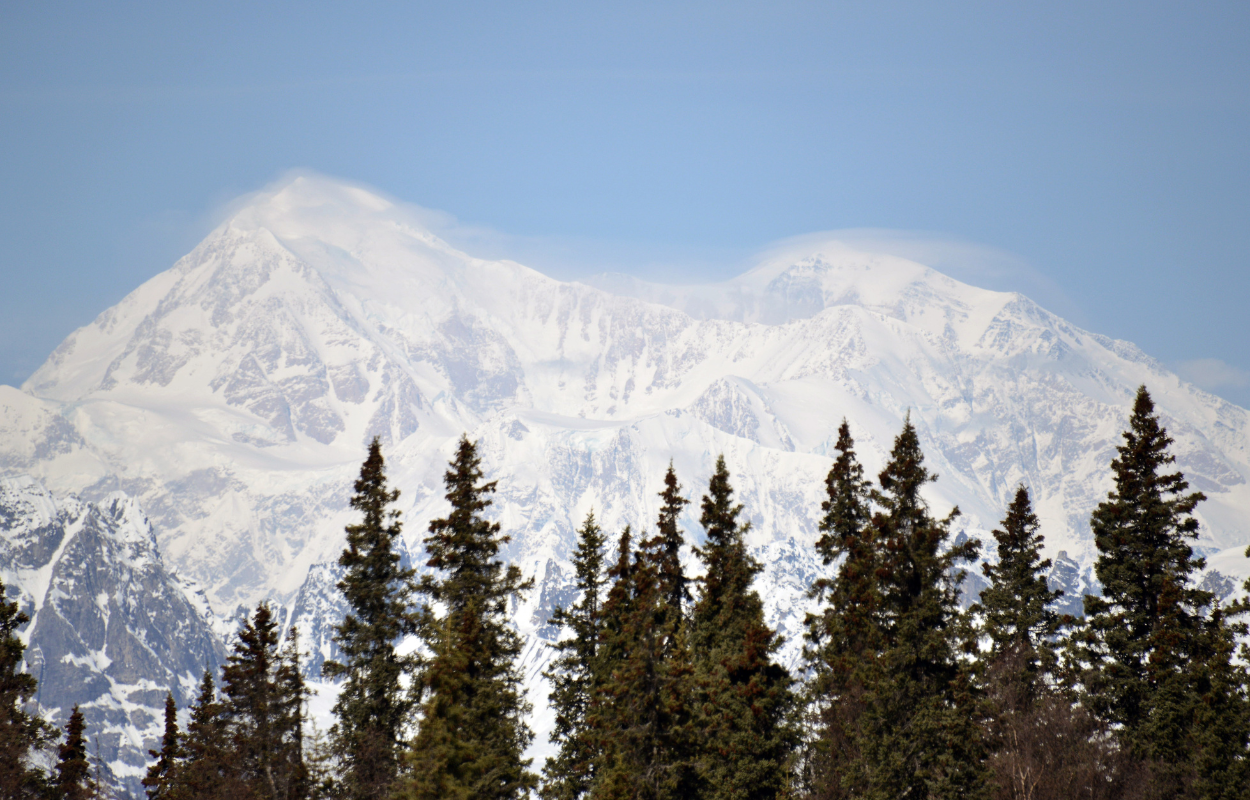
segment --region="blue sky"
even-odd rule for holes
[[[979,285],[1020,290],[1089,329],[1131,341],[1229,400],[1250,405],[1250,3],[631,3],[178,4],[0,3],[0,382],[19,384],[63,337],[177,259],[208,231],[219,206],[298,167],[369,184],[399,198],[453,215],[480,247],[567,278],[613,268],[653,278],[730,276],[777,239],[851,228],[883,246],[930,257],[942,270]]]

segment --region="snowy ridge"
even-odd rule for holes
[[[117,785],[135,795],[142,793],[139,783],[146,771],[147,751],[160,740],[165,693],[172,692],[181,706],[186,707],[204,667],[216,668],[223,654],[220,637],[213,631],[211,612],[188,596],[186,587],[163,567],[154,532],[136,501],[121,493],[112,493],[101,503],[82,503],[73,497],[57,499],[29,475],[0,479],[0,571],[7,589],[33,620],[21,634],[27,646],[25,668],[40,680],[36,699],[48,717],[63,725],[75,703],[80,706],[101,756]]]
[[[545,620],[555,604],[566,602],[574,529],[592,507],[606,531],[651,529],[664,470],[671,458],[688,495],[697,500],[722,452],[752,527],[749,543],[767,567],[760,583],[772,622],[784,628],[791,659],[799,647],[807,581],[819,567],[811,549],[837,425],[847,417],[869,476],[879,470],[905,415],[911,413],[930,467],[941,476],[925,495],[937,514],[959,505],[959,532],[985,539],[1020,482],[1030,487],[1057,582],[1077,593],[1092,589],[1089,513],[1111,488],[1110,464],[1137,385],[1147,384],[1174,439],[1179,468],[1210,498],[1197,509],[1215,583],[1250,574],[1250,412],[1193,388],[1132,345],[1080,330],[1019,294],[987,291],[951,279],[921,264],[829,242],[772,254],[740,278],[710,286],[659,286],[617,276],[584,283],[559,282],[513,262],[480,260],[442,243],[402,206],[353,186],[306,175],[250,198],[185,258],[66,339],[19,391],[0,386],[0,474],[28,473],[57,494],[100,504],[120,490],[147,510],[167,568],[198,586],[182,593],[222,636],[260,598],[274,599],[320,661],[333,655],[328,629],[342,608],[333,587],[352,483],[370,438],[380,437],[404,515],[406,553],[419,566],[425,525],[445,512],[441,475],[461,432],[477,440],[487,476],[499,483],[493,513],[514,540],[504,554],[540,584],[513,612],[516,627],[533,641],[552,634]],[[689,536],[699,539],[697,501],[682,520]],[[30,535],[6,534],[15,553]]]

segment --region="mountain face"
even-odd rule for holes
[[[664,471],[671,458],[689,496],[699,498],[721,452],[752,527],[750,543],[767,567],[760,584],[771,616],[797,653],[807,582],[821,568],[811,549],[837,426],[847,417],[870,475],[880,468],[906,414],[917,427],[929,466],[941,476],[925,495],[939,515],[958,504],[962,533],[986,540],[1020,482],[1030,488],[1054,566],[1051,582],[1077,594],[1093,590],[1089,513],[1112,487],[1109,467],[1137,385],[1147,384],[1174,439],[1179,468],[1209,499],[1197,510],[1214,583],[1250,573],[1250,413],[1180,381],[1133,345],[1080,330],[1017,294],[980,290],[903,259],[852,250],[836,242],[772,256],[738,279],[711,286],[661,286],[618,277],[589,284],[558,282],[514,262],[477,260],[434,237],[405,208],[357,188],[307,176],[250,199],[186,257],[65,340],[20,391],[0,386],[0,474],[29,474],[59,496],[74,494],[101,509],[122,491],[147,511],[168,567],[202,585],[213,608],[233,619],[264,597],[282,603],[317,662],[334,655],[329,631],[342,607],[334,587],[352,483],[371,437],[380,437],[404,515],[407,556],[418,565],[427,521],[445,512],[441,475],[461,433],[478,440],[486,474],[499,483],[493,513],[514,540],[504,554],[540,583],[513,611],[518,629],[532,637],[550,636],[546,614],[567,599],[574,529],[592,507],[607,531],[653,525]],[[53,547],[11,527],[5,535],[14,553]],[[691,539],[701,539],[696,501],[682,522]],[[539,670],[546,651],[536,647],[526,669]]]
[[[206,667],[216,669],[223,656],[221,630],[213,631],[213,619],[202,590],[170,573],[163,565],[151,525],[133,500],[117,492],[96,503],[84,503],[73,497],[57,499],[35,480],[25,476],[0,480],[0,579],[32,620],[24,632],[27,669],[39,679],[37,702],[62,726],[74,705],[81,706],[95,747],[118,785],[137,797],[148,759],[146,750],[159,745],[165,696],[171,691],[182,708],[192,699],[200,675]]]

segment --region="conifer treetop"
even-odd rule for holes
[[[58,758],[53,785],[53,790],[56,800],[90,800],[92,793],[90,784],[90,768],[87,753],[84,716],[76,704],[73,708],[65,729],[65,741],[58,747]]]
[[[659,494],[662,503],[657,522],[658,535],[642,544],[646,549],[654,551],[663,595],[670,610],[680,619],[692,598],[689,585],[681,564],[680,555],[683,538],[678,522],[683,509],[691,502],[681,494],[682,488],[677,479],[671,460],[664,478],[665,489]]]
[[[1180,471],[1163,471],[1176,461],[1169,449],[1173,442],[1157,416],[1152,398],[1144,385],[1138,389],[1128,427],[1111,465],[1116,487],[1092,514],[1091,523],[1100,557],[1094,569],[1112,603],[1136,610],[1128,622],[1140,634],[1159,613],[1158,603],[1165,583],[1187,584],[1190,576],[1204,568],[1205,560],[1194,556],[1189,541],[1198,538],[1199,523],[1191,514],[1205,496],[1201,491],[1187,492],[1189,485]],[[1212,595],[1188,588],[1188,603],[1193,609],[1210,603]],[[1095,614],[1106,608],[1100,598],[1091,598]]]
[[[366,800],[389,792],[397,777],[404,743],[402,731],[413,705],[412,697],[403,690],[401,676],[415,672],[418,656],[397,654],[396,647],[402,636],[416,632],[418,617],[413,600],[415,569],[401,567],[401,557],[395,546],[401,531],[400,512],[392,508],[400,492],[389,488],[379,440],[374,437],[356,483],[352,506],[364,514],[360,523],[346,526],[347,542],[338,562],[346,571],[337,586],[349,604],[349,611],[335,629],[334,640],[339,645],[341,661],[326,661],[322,673],[330,678],[345,678],[334,708],[336,722],[331,731],[332,748],[342,767],[341,790],[344,800]]]
[[[1045,577],[1053,562],[1040,557],[1043,540],[1038,519],[1033,512],[1028,489],[1020,485],[999,528],[992,531],[997,543],[997,563],[984,563],[981,570],[990,582],[972,611],[984,615],[983,631],[991,640],[991,659],[1002,659],[1011,656],[1020,663],[1019,681],[1024,695],[1031,696],[1040,671],[1054,666],[1054,654],[1051,641],[1066,621],[1050,607],[1064,592],[1049,588]]]
[[[420,589],[433,600],[458,605],[473,597],[484,598],[488,593],[494,600],[500,590],[510,593],[526,587],[521,585],[519,575],[513,580],[499,581],[505,566],[496,559],[501,546],[511,541],[510,536],[502,534],[500,524],[486,519],[482,514],[494,502],[487,496],[496,492],[496,481],[482,482],[483,474],[475,443],[463,435],[444,479],[451,508],[447,517],[431,520],[428,534],[424,541],[429,558],[427,565],[446,574],[440,581],[428,575],[421,580]]]

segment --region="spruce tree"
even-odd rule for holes
[[[228,800],[244,796],[245,788],[239,781],[238,772],[234,767],[233,758],[224,706],[219,701],[211,671],[206,669],[201,682],[200,693],[191,708],[190,717],[182,748],[184,757],[174,770],[172,795],[179,800]]]
[[[52,797],[56,800],[90,800],[94,795],[90,777],[90,766],[87,755],[86,739],[84,735],[85,721],[80,709],[76,704],[73,708],[65,729],[65,741],[58,747],[58,758],[51,788]]]
[[[149,768],[142,782],[149,800],[167,800],[174,796],[173,783],[176,770],[182,757],[181,736],[176,719],[177,709],[172,693],[167,693],[164,710],[164,731],[160,751],[149,750],[148,754],[157,760]]]
[[[931,517],[920,489],[937,478],[924,467],[918,436],[908,416],[879,479],[881,490],[873,495],[880,510],[871,521],[883,555],[879,567],[882,647],[865,696],[865,714],[860,748],[864,759],[867,798],[973,798],[986,794],[984,756],[979,733],[980,715],[970,678],[958,655],[971,639],[957,601],[964,573],[957,566],[976,557],[975,539],[950,548],[950,528],[958,509],[940,521]]]
[[[42,720],[26,711],[25,706],[35,694],[37,683],[34,677],[21,671],[25,646],[19,637],[19,631],[30,619],[20,610],[17,603],[6,599],[4,583],[0,581],[0,800],[23,800],[41,795],[44,789],[43,773],[30,764],[30,757],[50,741],[52,731]]]
[[[1082,675],[1086,700],[1105,720],[1121,729],[1121,737],[1132,751],[1149,762],[1157,790],[1175,796],[1220,796],[1198,788],[1197,773],[1232,774],[1246,760],[1245,693],[1242,668],[1232,662],[1232,644],[1244,606],[1219,609],[1212,594],[1194,587],[1193,579],[1205,563],[1194,555],[1190,542],[1198,537],[1198,522],[1191,514],[1205,495],[1191,491],[1181,472],[1167,470],[1176,461],[1169,448],[1173,441],[1161,425],[1146,387],[1139,387],[1128,426],[1111,466],[1116,486],[1090,518],[1099,555],[1094,570],[1103,590],[1102,597],[1085,596],[1086,626],[1075,646],[1077,658],[1087,667]],[[1233,751],[1213,746],[1196,726],[1202,717],[1207,731],[1229,725],[1220,739],[1237,742]]]
[[[642,797],[648,800],[677,800],[702,796],[697,733],[693,705],[693,672],[684,622],[672,612],[670,585],[663,578],[663,536],[656,536],[636,550],[627,571],[621,572],[607,599],[601,651],[602,680],[597,689],[593,723],[600,750],[590,797],[596,800],[623,800]]]
[[[1192,782],[1190,796],[1213,800],[1228,800],[1250,796],[1250,670],[1246,667],[1250,658],[1250,647],[1243,645],[1238,655],[1238,643],[1245,641],[1250,632],[1250,626],[1238,618],[1250,611],[1246,601],[1242,600],[1225,607],[1216,607],[1204,627],[1187,671],[1192,691],[1196,699],[1191,730],[1195,755],[1191,770]],[[1246,580],[1244,590],[1250,594],[1250,580]]]
[[[591,770],[596,776],[600,775],[605,763],[611,759],[608,754],[615,744],[613,730],[616,723],[615,708],[612,699],[612,684],[626,658],[632,651],[632,642],[623,636],[625,626],[635,612],[636,602],[633,569],[634,554],[631,528],[627,524],[617,542],[617,559],[607,573],[610,584],[600,612],[601,622],[592,673],[593,688],[590,694],[586,725],[589,742],[594,754]],[[591,782],[592,790],[597,783],[597,779]]]
[[[794,705],[790,673],[773,659],[783,640],[764,621],[763,603],[751,584],[763,568],[748,552],[744,538],[750,524],[738,520],[743,506],[734,503],[730,478],[723,455],[719,457],[706,495],[702,498],[700,522],[706,532],[705,544],[697,551],[706,568],[692,613],[690,641],[696,668],[697,725],[701,747],[699,763],[707,790],[705,796],[717,800],[768,800],[782,796],[788,786],[790,759],[797,739],[790,718]]]
[[[839,453],[826,478],[826,492],[816,549],[825,567],[840,561],[835,581],[821,577],[813,583],[808,595],[823,602],[821,613],[807,617],[805,659],[813,676],[807,691],[812,730],[804,759],[803,778],[813,796],[821,798],[842,798],[864,790],[864,762],[860,752],[861,728],[866,689],[873,681],[873,671],[883,642],[878,568],[882,560],[871,519],[871,487],[856,456],[848,422],[842,420],[835,449]]]
[[[681,487],[677,479],[671,460],[664,479],[665,488],[660,494],[662,502],[657,523],[657,536],[643,544],[651,553],[651,557],[657,567],[661,593],[665,604],[674,621],[681,620],[692,598],[689,588],[689,581],[686,577],[681,562],[682,532],[679,526],[679,518],[684,508],[690,501],[681,495]]]
[[[419,727],[407,760],[409,771],[400,795],[409,798],[473,798],[477,800],[502,800],[522,797],[538,784],[523,753],[533,737],[524,719],[529,710],[516,662],[523,646],[519,636],[506,622],[508,601],[533,585],[523,580],[518,567],[497,560],[498,551],[511,539],[500,534],[500,525],[483,518],[496,484],[483,481],[476,445],[463,436],[444,479],[451,508],[449,516],[431,521],[425,545],[433,573],[423,576],[417,590],[429,600],[420,620],[419,633],[429,651],[415,684],[422,697]]]
[[[590,702],[595,689],[595,669],[600,636],[605,538],[591,511],[578,531],[578,543],[572,558],[575,575],[575,591],[581,596],[569,609],[557,608],[549,620],[572,635],[551,645],[558,653],[544,674],[552,685],[549,701],[555,712],[555,725],[549,739],[560,748],[544,767],[544,783],[540,794],[548,800],[575,800],[586,795],[594,779],[593,767],[596,753],[587,725]]]
[[[1040,558],[1043,537],[1026,488],[1019,486],[999,529],[992,531],[997,543],[997,564],[983,563],[982,571],[990,583],[970,611],[980,621],[979,636],[988,640],[988,649],[977,652],[978,683],[987,698],[986,743],[990,751],[989,766],[1000,796],[1013,798],[1030,792],[1037,797],[1101,796],[1117,790],[1122,780],[1120,764],[1106,752],[1106,732],[1057,685],[1055,639],[1071,620],[1056,613],[1050,606],[1063,592],[1050,589],[1045,579],[1052,562]]]
[[[262,602],[240,630],[223,672],[224,713],[229,727],[232,751],[230,764],[238,780],[255,800],[303,800],[308,794],[308,775],[303,760],[303,703],[307,693],[298,667],[297,636],[292,630],[290,646],[280,651],[277,623],[268,604]]]
[[[393,508],[400,491],[389,489],[379,439],[374,437],[354,488],[351,506],[364,516],[360,523],[346,526],[347,544],[337,563],[347,571],[338,585],[351,609],[335,630],[334,640],[340,647],[342,662],[328,661],[323,667],[324,676],[345,679],[334,707],[336,722],[331,731],[332,747],[341,765],[341,795],[350,800],[370,800],[386,795],[397,779],[403,746],[403,727],[413,705],[401,686],[401,677],[415,670],[414,658],[397,655],[396,644],[404,635],[416,632],[412,599],[414,570],[402,567],[395,547],[401,532],[400,512]]]
[[[990,580],[972,611],[984,617],[982,633],[990,639],[990,650],[981,658],[984,665],[1010,663],[1014,674],[1008,678],[1023,700],[1035,694],[1039,678],[1055,667],[1054,639],[1065,621],[1050,607],[1064,592],[1048,588],[1046,575],[1053,562],[1040,558],[1043,540],[1038,519],[1033,512],[1028,490],[1020,485],[999,529],[992,531],[997,543],[998,562],[982,564],[983,574]]]

